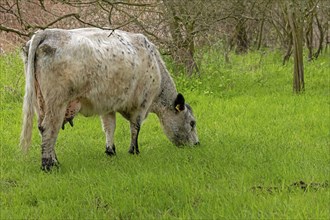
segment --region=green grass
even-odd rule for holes
[[[329,188],[330,180],[330,121],[329,54],[324,55],[314,62],[305,62],[305,73],[306,91],[299,96],[292,93],[292,63],[282,67],[279,53],[266,51],[262,53],[252,52],[243,56],[231,55],[229,64],[224,63],[223,58],[211,50],[203,55],[202,74],[200,78],[187,78],[178,74],[174,77],[178,87],[192,106],[198,121],[198,129],[201,145],[197,147],[176,148],[166,138],[155,115],[150,115],[144,123],[139,137],[141,154],[137,157],[127,154],[129,143],[129,124],[119,116],[115,136],[118,156],[110,158],[104,154],[105,140],[98,117],[86,118],[79,116],[75,119],[75,125],[60,132],[56,148],[61,165],[59,169],[47,174],[40,170],[40,138],[35,125],[33,133],[33,145],[28,155],[22,155],[18,146],[21,123],[21,109],[24,90],[24,78],[22,62],[16,53],[0,57],[0,102],[1,136],[0,219],[191,219],[329,219],[330,192]],[[301,189],[303,184],[298,184],[299,180],[307,184],[306,190]]]

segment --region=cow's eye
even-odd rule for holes
[[[195,121],[191,121],[190,124],[190,125],[193,129],[196,125],[196,122]]]

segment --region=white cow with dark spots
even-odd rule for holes
[[[139,153],[138,138],[141,124],[150,112],[155,113],[159,118],[166,136],[176,145],[193,145],[199,143],[196,127],[196,121],[193,115],[191,107],[185,103],[184,97],[176,90],[175,85],[166,68],[157,49],[144,35],[130,33],[118,30],[112,31],[91,28],[70,30],[54,29],[49,29],[37,32],[25,46],[23,56],[25,64],[26,84],[23,108],[24,117],[21,138],[21,144],[24,150],[28,149],[31,141],[33,118],[35,111],[38,116],[38,126],[42,139],[42,169],[47,170],[58,163],[55,151],[55,143],[60,129],[67,121],[73,126],[73,118],[78,112],[86,116],[100,114],[106,138],[106,154],[115,156],[114,133],[116,125],[115,113],[118,112],[126,118],[130,123],[131,136],[130,153]]]

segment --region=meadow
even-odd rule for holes
[[[305,61],[305,92],[299,95],[292,93],[292,61],[282,66],[280,53],[276,51],[251,52],[245,55],[230,54],[230,63],[226,63],[221,55],[215,50],[203,52],[200,77],[187,78],[167,60],[178,89],[193,108],[197,121],[197,127],[201,146],[177,148],[167,140],[155,115],[150,114],[142,127],[139,139],[141,153],[137,156],[128,154],[129,142],[129,124],[118,114],[115,136],[117,156],[111,158],[105,155],[105,139],[99,118],[78,116],[74,121],[75,125],[60,131],[56,147],[60,167],[49,173],[42,172],[40,168],[40,139],[35,121],[32,147],[27,155],[22,154],[18,145],[21,126],[21,109],[25,82],[22,62],[18,53],[0,55],[0,136],[1,140],[0,155],[0,219],[329,219],[330,215],[330,95],[329,54],[325,54],[311,62]]]

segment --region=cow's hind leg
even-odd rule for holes
[[[66,108],[66,104],[61,107],[58,107],[62,105],[53,105],[51,106],[47,106],[45,114],[45,116],[42,122],[42,126],[40,130],[41,131],[42,139],[41,149],[42,151],[42,162],[41,166],[42,170],[47,171],[49,171],[53,166],[58,165],[58,162],[55,151],[55,145],[59,130],[60,130],[63,121],[63,117],[65,113]]]
[[[115,113],[111,113],[101,116],[102,123],[103,129],[105,133],[106,139],[106,148],[105,153],[110,156],[112,156],[116,154],[114,142],[114,133],[116,125],[116,120]]]
[[[141,116],[137,116],[132,120],[130,120],[130,125],[131,137],[131,141],[130,146],[129,153],[134,154],[139,154],[138,140],[138,136],[140,131],[140,129],[142,122]]]

